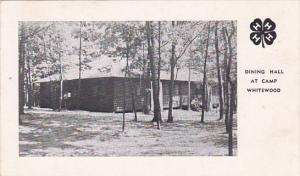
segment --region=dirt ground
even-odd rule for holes
[[[138,122],[133,122],[133,113],[126,113],[126,123],[125,132],[122,132],[122,114],[116,113],[107,113],[80,111],[67,111],[57,112],[47,109],[36,109],[30,110],[26,110],[26,114],[22,116],[23,124],[19,126],[19,155],[22,156],[118,156],[219,156],[228,155],[228,136],[225,132],[224,120],[217,122],[218,114],[215,112],[208,112],[205,117],[205,123],[200,125],[200,112],[181,110],[174,110],[174,123],[170,123],[162,122],[160,131],[156,129],[156,125],[151,122],[152,115],[144,115],[138,112]],[[237,141],[236,132],[237,128],[236,117],[234,117],[234,155],[236,155],[237,149]],[[162,113],[163,121],[166,121],[167,115],[167,109]]]

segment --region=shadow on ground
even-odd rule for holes
[[[19,147],[19,155],[22,156],[161,156],[220,156],[227,155],[228,151],[228,134],[225,133],[225,126],[223,121],[216,121],[218,115],[213,113],[207,115],[206,122],[203,124],[199,123],[200,114],[197,112],[192,112],[181,110],[175,110],[174,115],[175,119],[174,123],[161,123],[161,130],[156,130],[156,125],[151,122],[152,115],[138,114],[138,122],[134,122],[132,113],[126,114],[126,123],[125,132],[121,132],[122,126],[122,114],[108,113],[92,113],[84,111],[65,111],[61,112],[45,111],[41,110],[36,110],[26,111],[26,115],[22,116],[23,122],[19,129],[19,138],[20,142]],[[236,136],[236,117],[234,123],[234,154],[236,154],[237,141]],[[167,113],[163,113],[163,120],[165,121]],[[176,117],[181,117],[177,121]]]

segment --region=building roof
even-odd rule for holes
[[[91,62],[87,64],[91,66],[91,68],[90,69],[86,69],[82,71],[81,79],[95,78],[116,77],[124,77],[124,69],[126,64],[124,60],[113,58],[111,58],[107,56],[102,56],[100,57],[95,59]],[[78,79],[79,71],[77,66],[73,62],[73,66],[63,72],[63,80],[73,80]],[[175,72],[175,76],[176,80],[183,81],[188,81],[189,78],[188,69],[184,68],[178,70],[177,77],[176,74],[176,70]],[[39,79],[35,82],[43,82],[56,81],[60,80],[60,74],[55,74],[53,75]],[[197,73],[195,71],[191,71],[191,75],[190,80],[193,81],[201,81],[203,78],[203,74]],[[170,72],[166,71],[161,71],[161,80],[170,80]],[[137,70],[133,70],[130,72],[136,75],[141,75],[142,73],[141,71]],[[75,60],[77,59],[73,59],[73,61]]]

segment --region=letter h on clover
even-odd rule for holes
[[[276,24],[269,18],[265,19],[263,23],[262,20],[258,18],[257,18],[250,24],[250,28],[253,32],[250,35],[250,39],[255,45],[259,45],[261,43],[263,48],[265,48],[264,42],[265,43],[268,45],[272,45],[277,36],[276,32],[274,31],[276,27]]]

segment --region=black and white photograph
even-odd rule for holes
[[[18,25],[19,127],[19,157],[81,157],[164,156],[237,156],[238,151],[237,124],[238,99],[237,94],[237,20],[210,21],[204,21],[19,21]]]

